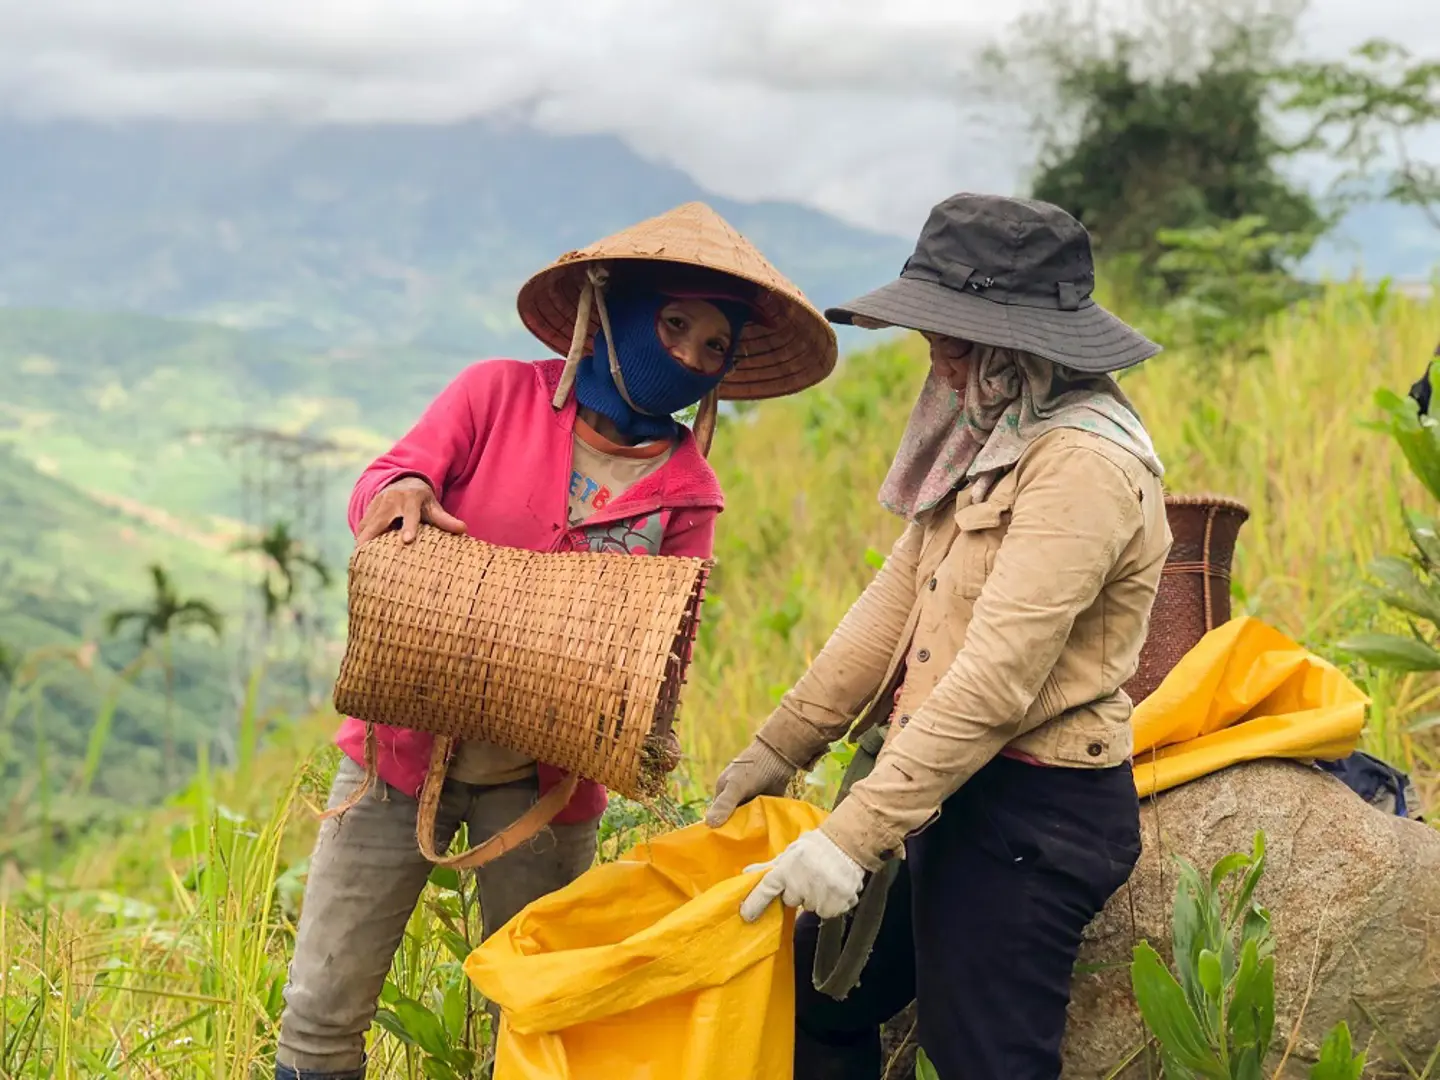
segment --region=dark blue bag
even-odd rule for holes
[[[1371,805],[1401,817],[1412,817],[1421,821],[1418,799],[1407,774],[1379,759],[1357,750],[1349,757],[1336,761],[1314,761],[1317,767],[1334,775]]]

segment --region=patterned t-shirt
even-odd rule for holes
[[[656,440],[633,446],[617,445],[577,418],[570,481],[568,523],[571,528],[578,528],[591,516],[600,512],[637,482],[660,468],[672,454],[674,446],[672,440]]]
[[[579,529],[593,515],[600,512],[632,486],[662,466],[673,452],[674,442],[662,439],[631,447],[613,443],[577,417],[569,491],[568,522],[571,529]],[[536,763],[526,756],[486,741],[462,741],[456,748],[447,776],[465,783],[494,785],[524,779],[533,774]],[[634,521],[621,521],[595,529],[587,539],[589,550],[633,553],[646,552],[654,554],[658,547],[658,536],[650,536],[661,520],[658,514]]]

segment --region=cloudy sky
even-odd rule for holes
[[[982,74],[977,55],[1009,32],[1020,4],[998,0],[250,0],[0,0],[0,112],[25,116],[272,116],[308,120],[443,120],[515,111],[554,131],[619,133],[641,153],[681,166],[711,190],[737,198],[784,198],[814,205],[861,224],[912,236],[930,203],[957,189],[1012,189],[1028,161],[1028,145],[1010,92]],[[1373,35],[1399,39],[1420,55],[1440,56],[1440,20],[1433,13],[1437,0],[1313,0],[1302,25],[1306,52],[1335,55]],[[1074,0],[1076,7],[1098,3],[1123,22],[1129,4],[1159,8],[1187,0]]]

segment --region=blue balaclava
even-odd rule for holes
[[[578,402],[609,418],[625,434],[636,439],[658,439],[674,436],[677,426],[671,415],[698,402],[730,373],[741,334],[750,314],[748,306],[739,300],[705,297],[729,319],[732,344],[721,369],[712,376],[690,370],[674,358],[663,345],[656,326],[660,312],[672,298],[659,292],[611,294],[604,298],[621,374],[627,391],[636,408],[632,410],[615,386],[610,368],[608,346],[603,330],[596,333],[592,353],[582,358],[577,368],[575,385]]]

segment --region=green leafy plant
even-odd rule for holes
[[[1371,632],[1349,636],[1338,646],[1379,669],[1402,672],[1440,671],[1440,561],[1440,528],[1434,518],[1407,510],[1402,511],[1412,550],[1407,556],[1383,556],[1371,562],[1369,592],[1381,604],[1404,619],[1411,633]],[[1369,426],[1388,435],[1399,446],[1411,471],[1433,498],[1440,502],[1440,423],[1430,416],[1421,416],[1414,400],[1384,388],[1375,395],[1382,418]]]
[[[1148,941],[1135,945],[1131,970],[1133,992],[1145,1023],[1158,1045],[1164,1074],[1170,1080],[1261,1080],[1275,1028],[1274,951],[1270,914],[1254,897],[1265,868],[1266,845],[1263,832],[1257,832],[1250,853],[1236,852],[1219,860],[1206,877],[1184,858],[1175,859],[1180,871],[1172,914],[1174,967],[1171,971]],[[1327,1035],[1319,1060],[1311,1071],[1312,1080],[1338,1080],[1361,1075],[1365,1055],[1352,1056],[1348,1027],[1342,1022]]]
[[[915,1071],[916,1080],[940,1080],[938,1072],[933,1065],[923,1049],[919,1049],[916,1054]]]
[[[1254,893],[1264,869],[1265,847],[1263,834],[1257,833],[1251,853],[1235,853],[1219,861],[1206,878],[1184,859],[1176,859],[1181,871],[1173,909],[1174,972],[1167,968],[1154,948],[1144,941],[1135,946],[1132,967],[1132,985],[1143,1019],[1159,1044],[1162,1062],[1169,1077],[1202,1077],[1217,1080],[1260,1080],[1262,1063],[1268,1049],[1274,1025],[1274,965],[1269,913],[1254,901]],[[1222,888],[1236,874],[1241,875],[1238,887],[1227,891]]]
[[[1161,311],[1169,336],[1201,348],[1255,351],[1258,332],[1265,320],[1305,298],[1312,290],[1289,270],[1313,245],[1315,232],[1277,232],[1259,215],[1246,215],[1232,221],[1184,229],[1161,229],[1156,236],[1163,251],[1155,266],[1170,286],[1173,297]]]
[[[1349,1027],[1343,1020],[1331,1030],[1323,1041],[1319,1057],[1309,1074],[1311,1080],[1361,1080],[1366,1060],[1364,1053],[1354,1054]]]
[[[384,986],[376,1016],[376,1023],[406,1046],[421,1054],[421,1074],[434,1080],[459,1080],[475,1076],[481,1057],[466,1045],[471,1033],[472,1016],[467,995],[466,980],[459,963],[446,965],[448,970],[442,984],[432,988],[430,1004],[407,996],[388,980]],[[488,1043],[488,1016],[482,1011],[475,1015],[483,1019],[486,1030],[482,1033],[483,1045]]]

